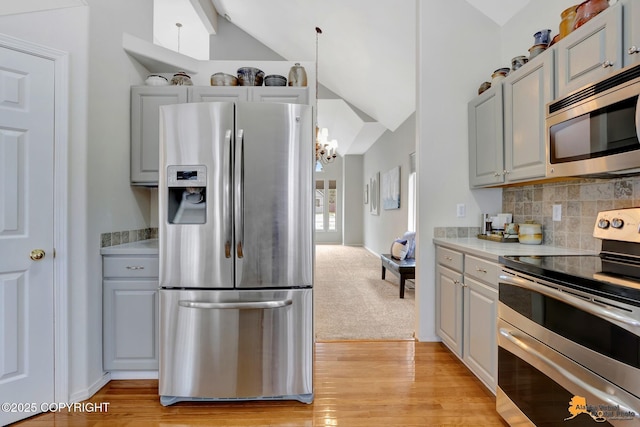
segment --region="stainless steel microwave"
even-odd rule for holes
[[[584,87],[564,97],[547,104],[546,115],[547,161],[547,177],[628,175],[633,174],[640,174],[640,65],[621,70],[602,80]]]

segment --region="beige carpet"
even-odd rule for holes
[[[380,259],[362,247],[352,247],[337,245],[316,245],[316,269],[314,289],[315,309],[315,333],[317,341],[330,340],[379,339],[412,339],[414,334],[414,312],[415,292],[413,288],[413,281],[407,281],[404,300],[399,298],[399,278],[387,271],[386,280],[381,280],[381,264]]]

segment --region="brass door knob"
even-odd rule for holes
[[[35,249],[30,252],[30,258],[35,261],[41,260],[45,255],[45,251],[41,249]]]

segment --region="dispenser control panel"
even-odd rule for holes
[[[169,165],[167,168],[167,187],[205,187],[207,182],[206,170],[206,166],[202,165]]]

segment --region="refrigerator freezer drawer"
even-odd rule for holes
[[[161,325],[159,392],[163,404],[171,404],[181,400],[210,400],[294,399],[310,402],[313,396],[312,373],[313,354],[312,289],[250,291],[246,290],[218,290],[208,291],[164,290],[160,292]]]

